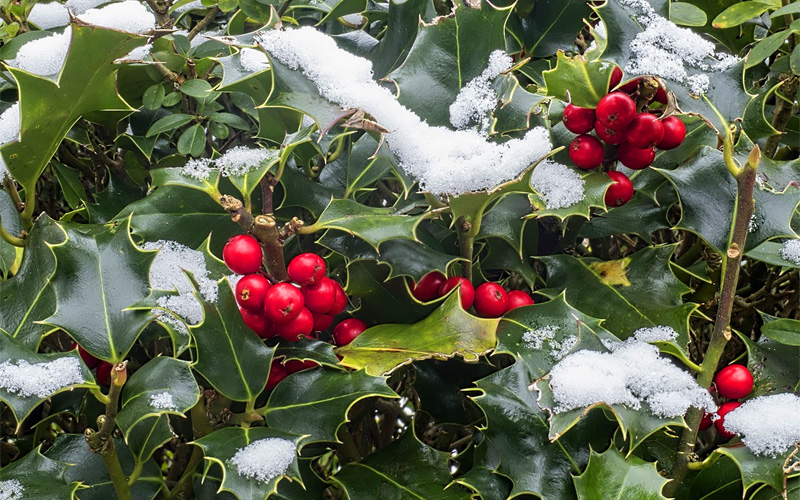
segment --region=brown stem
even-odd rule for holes
[[[187,37],[190,40],[194,39],[196,36],[206,28],[221,11],[217,5],[212,10],[207,13],[206,16],[195,25],[190,32]]]
[[[284,0],[284,1],[279,8],[277,12],[277,15],[279,19],[284,15],[290,6],[292,2],[292,0]]]
[[[171,1],[167,2],[163,2],[158,0],[147,0],[148,5],[149,5],[156,15],[157,24],[161,27],[165,27],[170,26],[172,22],[168,14],[169,8],[172,3]]]
[[[794,106],[792,99],[797,93],[800,86],[800,78],[794,75],[787,78],[785,83],[776,93],[776,104],[774,111],[772,122],[772,127],[779,131],[779,134],[768,137],[765,144],[764,152],[768,157],[773,158],[777,151],[784,131],[790,119],[791,119]],[[778,93],[783,93],[787,98],[782,98]]]

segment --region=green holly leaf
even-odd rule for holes
[[[736,446],[728,446],[717,448],[713,453],[727,456],[734,462],[739,469],[741,473],[744,489],[748,490],[753,486],[757,484],[767,484],[778,490],[783,489],[784,474],[783,470],[786,457],[776,457],[760,456],[756,455],[745,446],[740,445]]]
[[[623,206],[610,209],[607,213],[593,217],[583,225],[578,233],[578,237],[593,238],[600,238],[618,234],[636,234],[649,244],[653,244],[651,234],[656,231],[667,229],[671,227],[667,218],[668,213],[672,205],[678,201],[674,189],[661,189],[657,192],[658,202],[646,196],[637,195]]]
[[[317,340],[304,337],[295,342],[285,342],[279,343],[275,352],[274,358],[278,358],[283,357],[284,362],[290,360],[299,360],[303,361],[310,360],[323,364],[332,368],[342,369],[331,344]]]
[[[764,323],[761,329],[762,334],[782,344],[790,346],[800,346],[800,321],[787,318],[780,318],[758,311]]]
[[[3,479],[3,491],[9,500],[28,498],[39,500],[72,500],[80,484],[64,478],[67,465],[50,459],[40,453],[40,447],[36,449],[8,465],[0,470],[0,475]]]
[[[378,498],[389,500],[400,500],[413,498],[420,500],[467,500],[473,497],[470,493],[457,485],[449,485],[454,480],[448,469],[448,454],[434,449],[424,444],[417,439],[413,430],[409,429],[400,438],[361,461],[348,464],[334,475],[334,480],[344,488],[350,500],[368,500]]]
[[[605,206],[604,198],[606,190],[612,183],[611,179],[605,174],[600,172],[581,172],[580,175],[584,182],[584,198],[577,203],[566,207],[553,209],[547,208],[547,203],[536,190],[535,186],[532,188],[534,192],[529,197],[531,203],[535,209],[534,216],[538,218],[550,216],[555,216],[562,220],[574,215],[590,219],[594,208],[599,208],[602,210],[607,210]]]
[[[796,361],[800,355],[800,347],[783,345],[771,339],[764,339],[755,344],[748,336],[736,332],[739,338],[745,345],[747,352],[747,365],[754,378],[754,388],[749,397],[754,398],[758,396],[796,391],[800,384],[800,368]]]
[[[501,238],[510,245],[522,256],[523,231],[528,220],[524,217],[532,212],[532,207],[525,194],[509,194],[500,199],[491,209],[484,214],[478,234],[476,238],[480,239],[487,238]]]
[[[793,268],[800,269],[800,264],[783,258],[781,253],[784,246],[783,244],[771,241],[767,241],[752,249],[745,254],[747,257],[772,265],[787,268]]]
[[[360,191],[368,188],[389,173],[393,167],[387,158],[392,155],[385,144],[379,144],[377,140],[368,134],[364,134],[360,138],[349,145],[349,151],[347,157],[347,185],[344,197],[350,198]]]
[[[265,408],[258,410],[264,417],[268,427],[295,434],[308,436],[306,443],[315,442],[337,442],[337,429],[346,421],[348,412],[355,403],[365,398],[372,397],[394,398],[398,397],[387,385],[384,377],[375,377],[362,370],[355,372],[348,372],[327,368],[323,366],[295,373],[283,380],[272,392]],[[297,418],[300,413],[303,417]]]
[[[598,453],[592,450],[588,465],[582,475],[573,477],[579,500],[601,500],[611,498],[638,500],[668,500],[661,492],[662,488],[668,481],[659,474],[654,463],[645,462],[634,456],[625,457],[613,447],[606,452]]]
[[[787,161],[774,160],[766,156],[762,156],[757,178],[765,184],[777,192],[781,192],[794,181],[795,183],[800,177],[800,159],[789,160]],[[748,147],[752,148],[752,144],[745,141],[744,148]]]
[[[577,55],[571,58],[567,56],[562,50],[557,53],[557,62],[555,68],[542,73],[547,89],[547,95],[552,96],[580,107],[589,108],[595,108],[602,97],[608,93],[609,84],[613,67],[609,64],[597,61],[588,61],[583,56]]]
[[[679,487],[677,498],[701,498],[711,500],[728,500],[734,498],[744,498],[744,492],[740,473],[733,461],[723,456],[722,459],[716,461],[696,474],[691,474]]]
[[[528,15],[522,18],[512,16],[509,21],[511,32],[519,35],[526,52],[530,57],[548,57],[554,55],[558,51],[572,51],[575,45],[575,38],[584,26],[584,19],[588,19],[592,11],[587,3],[582,0],[567,0],[562,2],[535,2],[532,9]]]
[[[766,118],[768,114],[766,108],[767,102],[774,93],[784,84],[785,80],[781,80],[777,85],[771,86],[765,86],[747,106],[744,112],[742,126],[747,134],[753,141],[774,135],[781,133],[771,125],[771,114],[769,114],[770,118]]]
[[[373,71],[377,79],[384,77],[402,63],[415,40],[420,23],[419,18],[428,20],[435,16],[435,8],[430,0],[410,0],[402,1],[390,0],[388,4],[388,18],[385,32],[379,43],[370,50],[369,57],[373,64]]]
[[[343,197],[344,190],[339,188],[326,186],[309,178],[298,169],[287,166],[281,176],[280,183],[284,190],[285,196],[281,202],[280,207],[300,207],[306,209],[315,217],[319,216],[328,206],[332,199]]]
[[[219,196],[219,189],[220,173],[216,170],[211,170],[207,179],[199,179],[185,174],[182,167],[165,167],[151,170],[152,186],[155,188],[162,188],[168,186],[175,186],[198,190],[205,193],[210,197]]]
[[[482,500],[504,500],[509,498],[512,488],[508,481],[498,474],[494,474],[490,468],[482,466],[473,465],[471,469],[456,479],[457,483],[469,488],[479,495]]]

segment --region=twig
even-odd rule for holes
[[[189,33],[187,37],[190,40],[194,39],[196,36],[206,28],[221,11],[217,5],[212,10],[207,13],[206,16],[195,25]]]
[[[285,281],[289,279],[284,259],[282,246],[279,240],[276,220],[273,215],[269,214],[260,215],[254,218],[250,212],[245,210],[241,201],[232,196],[224,195],[220,197],[220,204],[231,216],[232,220],[238,224],[246,231],[254,236],[261,244],[263,252],[263,261],[269,275],[280,281]]]

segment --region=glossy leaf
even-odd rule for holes
[[[787,318],[778,318],[767,314],[761,313],[764,324],[761,329],[762,334],[782,344],[792,346],[800,346],[800,321]]]
[[[557,57],[557,63],[554,69],[542,73],[547,87],[547,94],[580,107],[589,108],[595,108],[602,97],[608,93],[609,84],[613,67],[605,63],[597,61],[588,61],[580,55],[570,58],[561,50]]]
[[[707,22],[707,15],[702,9],[690,3],[682,2],[673,2],[670,6],[670,15],[669,19],[676,24],[686,26],[704,26]]]
[[[654,464],[645,462],[634,456],[625,457],[614,448],[603,453],[599,453],[592,451],[588,466],[583,474],[574,478],[579,500],[598,500],[610,498],[630,500],[667,500],[660,492],[667,480],[659,475]]]
[[[21,487],[20,496],[16,495],[12,490],[8,491],[8,499],[13,500],[27,498],[34,498],[38,500],[72,500],[76,491],[79,487],[78,483],[70,481],[64,477],[67,465],[53,460],[41,454],[38,448],[0,470],[0,476],[6,484],[17,481]]]
[[[740,25],[749,20],[762,14],[771,9],[773,4],[770,2],[762,2],[754,0],[749,0],[732,5],[716,16],[712,22],[713,28],[729,28]]]

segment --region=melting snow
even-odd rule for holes
[[[784,242],[783,246],[780,251],[780,254],[783,259],[790,261],[800,266],[800,239],[791,239]]]
[[[725,415],[725,427],[728,431],[740,434],[745,445],[756,454],[774,457],[785,454],[790,447],[800,443],[800,397],[789,393],[758,397],[744,402],[742,406]]]
[[[288,440],[280,438],[265,438],[253,442],[246,447],[237,451],[230,461],[236,467],[239,474],[247,478],[266,483],[272,479],[285,473],[287,469],[293,462],[296,456],[296,447],[294,443]]]
[[[23,397],[36,396],[40,398],[44,398],[66,387],[83,382],[80,363],[76,357],[61,357],[48,362],[32,364],[24,360],[6,361],[0,364],[0,387],[10,393]]]
[[[583,200],[585,196],[584,187],[585,182],[577,172],[562,164],[546,159],[534,168],[531,178],[531,184],[544,201],[548,209],[557,209],[569,207]]]

